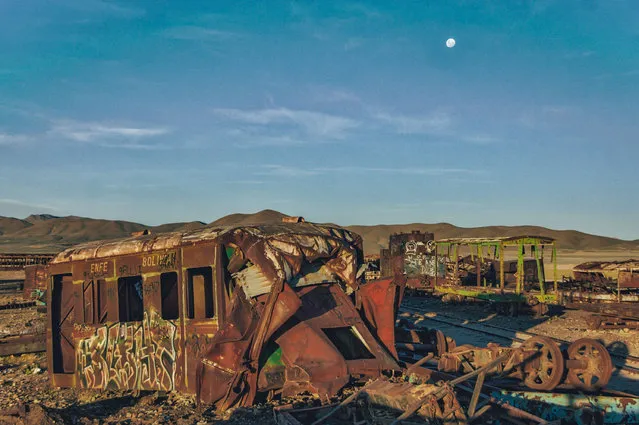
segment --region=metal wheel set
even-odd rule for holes
[[[451,373],[468,372],[482,366],[507,353],[506,359],[493,371],[501,377],[519,379],[522,385],[535,391],[551,391],[560,386],[589,392],[596,391],[605,386],[612,376],[613,366],[609,353],[601,343],[589,338],[583,338],[573,342],[563,352],[557,343],[546,337],[538,336],[529,339],[518,347],[507,347],[491,344],[484,348],[467,345],[458,346],[440,355],[438,361],[438,370]]]

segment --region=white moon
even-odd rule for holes
[[[446,46],[449,48],[451,48],[455,46],[456,42],[454,38],[449,38],[446,42]]]

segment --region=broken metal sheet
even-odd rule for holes
[[[298,293],[301,301],[300,309],[295,313],[295,320],[290,322],[290,328],[275,338],[275,342],[281,348],[283,361],[286,366],[286,384],[283,389],[283,394],[293,394],[306,390],[322,395],[333,395],[353,377],[364,376],[378,376],[384,370],[400,370],[393,356],[376,339],[345,292],[336,285],[319,285],[302,288]]]
[[[361,306],[361,310],[370,330],[380,342],[382,342],[387,350],[398,360],[398,357],[395,345],[396,341],[395,334],[395,317],[401,303],[403,296],[406,278],[399,278],[398,276],[397,280],[393,278],[374,281],[362,286],[356,295],[358,301]]]
[[[397,416],[422,401],[423,405],[417,412],[417,416],[426,419],[433,419],[446,420],[453,423],[457,420],[462,421],[467,418],[452,388],[444,388],[433,383],[426,383],[415,385],[408,382],[391,382],[379,379],[366,386],[363,392],[371,404],[386,407],[395,412]],[[430,400],[429,397],[439,390],[443,393]],[[443,402],[437,403],[437,399]]]
[[[233,274],[232,277],[237,285],[243,288],[245,293],[249,298],[268,293],[271,288],[271,281],[263,274],[258,266],[253,265]]]
[[[197,379],[196,390],[198,396],[197,401],[207,404],[213,404],[224,399],[228,407],[236,402],[241,395],[243,375],[246,371],[247,366],[243,365],[257,322],[259,319],[241,288],[236,291],[225,322],[225,326],[218,331],[212,342],[213,347],[201,360],[196,375]],[[232,384],[236,384],[232,390]]]
[[[251,266],[233,274],[232,276],[236,283],[243,288],[247,296],[251,298],[268,293],[271,288],[271,282],[260,269],[256,264]],[[289,283],[294,288],[320,284],[325,283],[336,283],[338,281],[334,273],[332,273],[326,265],[312,263],[310,264],[306,263],[301,269],[299,274],[290,279]]]

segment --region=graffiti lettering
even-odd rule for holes
[[[81,340],[77,347],[78,369],[82,388],[129,390],[136,389],[170,391],[175,388],[175,369],[177,328],[175,324],[161,319],[157,312],[145,313],[143,322],[119,323],[98,327],[91,337]]]
[[[108,262],[102,262],[100,263],[95,263],[91,264],[90,269],[90,270],[92,274],[103,273],[103,274],[107,272],[108,266]]]
[[[197,357],[203,356],[205,354],[210,350],[213,344],[213,335],[203,335],[193,334],[188,338],[186,340],[186,346],[189,353],[193,353]]]
[[[157,281],[145,282],[143,289],[144,295],[147,296],[153,293],[155,293],[159,290],[160,282],[156,280]]]
[[[139,264],[137,267],[133,266],[125,265],[123,265],[119,267],[118,271],[118,275],[122,277],[125,276],[133,276],[141,274],[141,267]]]
[[[108,261],[95,263],[90,264],[90,267],[88,272],[85,271],[84,274],[85,278],[100,277],[108,275],[109,271],[109,262]]]
[[[158,267],[162,270],[174,269],[176,261],[177,256],[175,252],[164,254],[155,254],[143,257],[142,262],[142,267]]]

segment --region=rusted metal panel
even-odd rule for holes
[[[29,265],[25,267],[25,279],[23,289],[23,298],[28,299],[43,293],[47,288],[47,280],[48,278],[46,266],[41,264],[36,265]]]
[[[618,282],[620,288],[629,289],[639,289],[639,267],[635,270],[620,270],[618,276]]]

